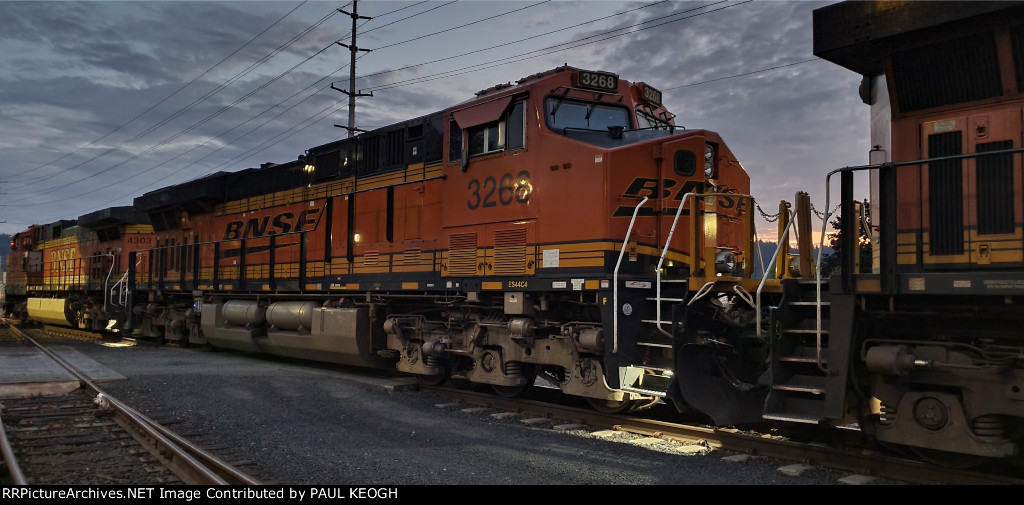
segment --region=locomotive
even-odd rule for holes
[[[657,88],[607,72],[562,66],[482,90],[462,104],[306,150],[293,161],[212,175],[144,194],[105,220],[87,216],[18,233],[10,258],[6,313],[37,321],[113,329],[143,338],[401,371],[432,385],[456,376],[514,397],[542,381],[605,412],[631,412],[665,401],[681,411],[702,413],[716,425],[765,425],[810,431],[856,424],[865,440],[947,464],[966,466],[993,459],[1019,459],[1024,433],[1024,311],[1024,207],[1022,200],[1024,2],[843,2],[814,10],[814,54],[863,76],[859,95],[872,109],[870,164],[833,170],[826,177],[825,196],[839,178],[842,261],[837,273],[823,272],[813,255],[810,197],[802,192],[779,206],[779,249],[768,258],[757,258],[750,176],[719,134],[676,126]],[[869,178],[870,203],[854,198],[854,176]],[[858,236],[870,236],[873,264],[860,264]],[[69,277],[66,265],[99,265],[104,257],[112,262]],[[81,244],[65,259],[59,244]]]
[[[740,361],[734,375],[752,383],[763,370],[767,348],[753,333],[753,263],[746,260],[753,240],[748,174],[720,136],[714,132],[678,128],[654,86],[627,82],[614,73],[563,66],[479,91],[474,98],[447,109],[303,151],[295,161],[221,173],[147,193],[135,199],[133,209],[149,219],[152,247],[123,250],[122,281],[103,294],[125,302],[124,310],[91,319],[144,338],[356,365],[396,369],[433,384],[454,376],[490,386],[501,395],[519,395],[541,379],[608,412],[623,412],[651,405],[668,395],[716,404],[701,385],[675,380],[673,346],[683,337],[698,347],[718,326],[743,328],[729,335],[755,362]],[[671,309],[691,293],[692,282],[703,290],[690,304],[708,318],[720,313],[725,322],[682,328],[683,312]],[[70,285],[28,297],[59,305],[77,287]]]
[[[137,213],[130,205],[104,209],[69,220],[63,220],[45,225],[34,225],[12,237],[6,265],[6,280],[4,298],[4,313],[22,319],[30,318],[36,322],[93,330],[107,330],[109,320],[125,319],[128,300],[110,296],[110,291],[126,281],[122,274],[127,267],[129,254],[153,245],[152,228],[146,215]]]
[[[805,334],[779,334],[781,348],[810,346],[814,364],[800,372],[796,363],[776,365],[775,382],[798,377],[820,400],[821,406],[801,411],[796,404],[808,395],[774,389],[766,406],[794,403],[787,411],[809,423],[834,422],[854,412],[862,430],[879,443],[907,447],[920,456],[944,463],[967,466],[988,458],[1020,458],[1024,419],[1024,271],[1021,107],[1024,102],[1024,6],[1020,2],[843,2],[814,10],[814,54],[863,76],[858,94],[871,109],[871,148],[868,165],[830,171],[826,185],[839,182],[843,251],[857,251],[856,236],[870,235],[873,246],[872,265],[858,265],[856,254],[844,255],[841,267],[813,296],[800,295],[799,280],[784,281],[795,300],[815,300],[813,312],[783,302],[778,315],[784,328],[814,328]],[[868,178],[871,189],[870,222],[853,196],[855,177]]]

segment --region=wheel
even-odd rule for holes
[[[621,400],[617,401],[613,400],[598,399],[592,398],[587,398],[587,402],[597,411],[608,414],[619,414],[631,412],[637,407],[639,402],[636,400]]]

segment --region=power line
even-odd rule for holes
[[[617,32],[624,32],[636,28],[632,33],[650,29],[735,7],[753,1],[749,0],[690,15],[682,18],[672,20],[649,26],[641,26],[646,24],[677,16],[722,3],[728,0],[722,0],[705,6],[701,6],[646,21],[617,28],[587,37],[512,56],[434,74],[396,82],[371,88],[374,91],[406,86],[469,73],[538,57],[601,42],[622,36],[628,33],[619,33],[613,35],[608,35]],[[596,40],[590,40],[598,37],[603,37]]]
[[[662,1],[644,5],[643,6],[595,19],[558,29],[509,42],[475,50],[460,54],[430,61],[374,73],[366,74],[360,77],[364,79],[396,72],[461,57],[506,46],[520,43],[537,38],[550,35],[559,32],[582,26],[621,15],[627,13],[647,8],[670,1],[671,0],[662,0]]]
[[[12,194],[21,194],[44,195],[95,177],[114,169],[149,153],[188,133],[216,117],[222,114],[281,78],[332,46],[328,45],[299,63],[268,81],[229,105],[223,107],[213,114],[166,139],[127,159],[88,176],[40,191],[25,193],[9,193]],[[96,156],[71,168],[75,168],[116,150],[152,131],[174,118],[195,107],[195,105],[223,89],[271,58],[334,15],[335,11],[330,13],[299,34],[280,46],[267,56],[262,58],[213,91],[194,101],[190,105],[130,140],[124,142],[118,146]],[[26,204],[26,206],[41,205],[54,202],[45,202],[38,204]],[[140,175],[137,171],[130,179]],[[17,199],[15,203],[25,200]]]
[[[38,166],[27,173],[32,173],[41,168],[54,164],[99,142],[130,124],[176,95],[219,66],[243,49],[251,44],[257,39],[293,13],[309,0],[304,0],[295,7],[227,56],[191,80],[144,111],[138,114],[131,119],[97,139],[85,145],[54,160]],[[42,177],[35,177],[31,181],[15,186],[15,189],[30,184],[35,184],[43,180],[51,178],[78,167],[114,150],[117,148],[113,148],[89,160]],[[123,142],[118,148],[125,145]]]
[[[802,64],[814,61],[824,61],[819,58],[812,58],[790,63],[776,66],[753,71],[716,78],[699,82],[691,83],[663,89],[662,91],[666,91],[673,90],[685,87],[700,85],[723,80],[762,73],[778,69]]]
[[[666,19],[666,18],[680,15],[682,13],[675,13],[670,16],[666,16],[653,20],[645,21],[644,23],[640,23],[617,29],[608,31],[582,40],[587,40],[594,37],[599,37],[610,33],[614,33],[618,31],[624,30],[635,27],[655,21],[662,19]],[[247,133],[235,139],[235,141],[230,142],[224,145],[217,149],[214,153],[224,148],[241,138],[256,130],[281,116],[283,114],[291,110],[296,106],[299,104],[296,104],[272,118],[262,124],[251,130]],[[311,122],[308,123],[303,126],[298,130],[289,134],[285,137],[280,139],[269,145],[255,152],[261,152],[266,149],[280,141],[290,137],[298,133],[299,132],[304,130],[310,126],[317,123],[318,121],[322,120],[323,117],[318,118],[320,119],[315,119]],[[611,36],[597,40],[585,43],[586,44],[580,44],[574,45],[570,47],[565,47],[557,50],[561,51],[564,50],[571,49],[585,45],[602,41],[607,40],[611,38],[616,37],[623,35],[624,34],[619,34],[617,35]],[[522,56],[528,55],[539,51],[544,51],[548,49],[556,48],[572,43],[567,43],[565,44],[561,44],[553,46],[550,46],[549,48],[531,52],[527,53],[524,53],[521,55],[510,57],[511,58],[516,58]],[[396,87],[399,85],[406,85],[411,84],[416,82],[418,82],[414,80],[410,80],[404,84],[396,84],[392,83],[392,84],[385,87],[377,88],[375,89],[386,89],[392,87]],[[458,71],[467,69],[482,66],[480,65],[472,65],[474,66],[464,67],[462,69],[458,69],[446,72],[442,74],[436,74],[434,75],[439,75],[450,74],[453,72],[458,72]],[[334,110],[337,110],[337,102],[321,110],[321,112],[316,114],[314,117],[319,116],[324,111],[333,107],[334,107]],[[677,19],[675,20],[669,21],[665,23],[662,23],[658,25],[641,28],[642,30],[645,29],[652,28],[656,26],[660,26],[673,22],[680,21],[681,19]],[[164,162],[156,166],[158,167],[168,162],[178,158],[183,155],[193,151],[196,149],[193,149],[183,154],[175,157],[170,160]],[[299,102],[300,103],[304,102],[308,99],[311,98],[321,91],[327,88],[324,88],[308,96],[304,99]],[[325,47],[309,58],[308,57],[306,61],[318,55],[327,49],[326,47]],[[243,124],[247,123],[248,121],[245,122],[229,130],[223,134],[221,136],[234,130],[241,126]],[[258,148],[264,145],[273,140],[273,137],[269,140],[265,141],[256,147]],[[187,165],[183,167],[177,171],[175,173],[179,172],[184,169],[194,165],[194,161],[192,164]],[[271,81],[262,86],[258,89],[255,91],[258,91],[262,89],[267,85],[271,84],[274,81]],[[418,37],[415,39],[411,39],[402,43],[414,41],[415,40],[421,39],[427,36],[422,36],[424,37]],[[469,53],[466,53],[466,55],[479,52],[486,50],[487,49],[482,49],[480,50],[473,51]],[[220,136],[212,138],[202,145],[204,145],[208,144],[211,141],[216,139],[220,137]],[[507,45],[511,44],[513,43],[509,43],[507,44],[503,44],[489,48],[488,49],[490,49]],[[384,47],[391,47],[399,45],[401,43],[397,43],[395,44],[391,44]],[[456,56],[454,57],[445,58],[443,59],[434,61],[441,61],[458,57],[459,56]],[[417,15],[424,14],[422,13],[414,15],[402,19],[402,20],[417,16]],[[798,62],[796,63],[784,65],[782,66],[789,66],[801,63],[804,63],[802,62]],[[424,63],[416,65],[412,65],[414,66],[418,66],[423,65],[430,63],[435,63],[433,62],[427,62],[429,63]],[[748,75],[752,73],[760,72],[761,71],[756,71],[754,72],[750,72],[740,75]],[[452,30],[453,29],[448,29],[441,32],[436,32],[438,33],[442,33],[447,32]],[[533,37],[529,37],[528,39],[543,36],[544,34],[540,35],[534,36]],[[369,74],[372,75],[379,75],[388,72],[381,72],[377,74]],[[428,80],[435,80],[433,79],[423,79],[423,81],[418,81],[420,82],[424,82]],[[520,9],[516,9],[516,10],[520,10],[531,7],[529,5],[528,7],[524,7]],[[262,114],[262,113],[258,114],[252,118],[250,120],[255,118]],[[709,13],[714,11],[710,11],[703,13],[697,15],[699,15]],[[213,153],[211,153],[200,159],[204,159]],[[563,30],[567,29],[569,28],[564,28],[560,30],[555,30],[555,32]],[[227,163],[230,163],[234,161],[234,159],[227,161]],[[450,3],[442,5],[441,7],[443,7],[444,5],[448,5],[455,2],[450,2]],[[598,18],[601,19],[605,19],[613,16],[607,16],[604,18]],[[292,70],[293,70],[298,66],[294,67],[286,73],[288,73]],[[289,131],[297,127],[293,125],[293,127],[289,129]],[[152,183],[146,186],[147,187],[151,186],[156,183]],[[536,57],[540,55],[536,55],[534,56],[529,56],[529,58]],[[441,8],[440,7],[436,7],[429,10],[433,10],[439,8]],[[490,18],[487,19],[492,19],[499,16],[494,16]],[[182,133],[182,134],[186,133],[191,130],[186,130],[186,131]],[[285,134],[278,134],[277,137],[279,137]],[[403,7],[403,9],[405,9],[410,7],[412,6],[407,6],[409,7]],[[334,74],[333,73],[326,76],[329,77]],[[312,85],[304,89],[308,89],[314,85]],[[279,105],[285,101],[283,101],[276,104]],[[764,69],[763,71],[772,70],[770,69]],[[699,83],[693,83],[692,85],[701,84]],[[682,19],[687,19],[690,17],[694,16],[690,16]],[[389,72],[393,72],[397,70],[390,70],[392,71],[387,71]],[[296,96],[298,93],[292,95],[292,97]],[[152,150],[142,153],[145,154],[151,151]],[[337,71],[339,71],[344,68],[344,66]],[[323,80],[324,79],[321,79],[316,82],[319,82]],[[241,156],[244,156],[248,154],[249,153],[246,153]],[[474,22],[474,23],[479,22],[483,20],[481,20]],[[773,67],[773,69],[776,68],[782,68],[780,67]],[[620,15],[624,13],[618,13],[620,14],[616,14],[616,15]],[[725,79],[723,78],[719,78],[718,80]],[[212,119],[212,116],[211,118],[207,118],[207,120]],[[303,122],[310,121],[308,120],[304,120]],[[167,142],[165,141],[166,142],[159,144],[162,145]],[[639,8],[644,8],[648,6],[643,6],[645,7],[641,7]],[[715,9],[715,11],[719,10],[722,10],[720,9]],[[520,59],[528,59],[524,57]],[[271,109],[277,106],[276,105],[272,107],[271,108]],[[578,26],[580,25],[574,25],[573,27]],[[677,86],[677,88],[680,87],[684,87],[682,86]],[[727,8],[728,7],[723,7],[722,9]],[[135,176],[130,177],[134,179]],[[549,34],[554,32],[548,32]],[[249,151],[250,154],[253,151]],[[129,194],[134,194],[134,192],[133,192]],[[467,72],[461,72],[464,73],[469,73]],[[250,95],[252,94],[248,95],[246,96],[252,96]],[[172,138],[178,138],[176,137],[178,136],[174,137]],[[235,159],[239,158],[237,157],[237,155]],[[223,164],[218,166],[223,166]],[[416,5],[420,5],[418,4],[413,4]],[[533,4],[536,5],[540,5],[538,4]],[[389,23],[389,24],[393,24],[394,22],[393,23]],[[466,25],[461,25],[464,26],[468,26]],[[526,39],[521,39],[524,40],[528,40]],[[460,56],[464,56],[465,55],[460,55]],[[501,60],[496,60],[499,61],[503,61]],[[813,61],[811,60],[806,60],[809,61]],[[490,65],[493,66],[497,66],[495,65]],[[631,10],[635,10],[637,9],[633,9]],[[473,24],[473,23],[469,23],[469,24]],[[584,24],[586,23],[582,23],[580,24]],[[579,41],[575,41],[573,42],[577,42]],[[508,59],[510,58],[506,58],[504,59]],[[406,67],[404,68],[408,68],[410,67]],[[398,82],[402,82],[404,81],[400,81]],[[676,88],[672,88],[670,89],[674,89]],[[235,102],[236,104],[239,102]],[[77,196],[81,196],[83,195],[79,195]],[[206,120],[202,121],[205,122]],[[545,2],[540,2],[543,3]],[[714,5],[716,4],[711,4]],[[397,9],[400,10],[402,9]],[[391,11],[394,12],[396,11]],[[428,12],[430,11],[425,11]],[[511,11],[514,12],[516,11]],[[625,11],[628,12],[630,11]],[[394,21],[397,22],[399,21]],[[376,27],[379,28],[381,27]],[[371,30],[366,30],[369,31]],[[301,62],[300,65],[302,64]],[[688,85],[683,85],[686,86]],[[289,99],[291,98],[290,96]],[[300,125],[302,124],[301,122]],[[157,167],[152,167],[155,168]],[[135,174],[138,175],[140,174]]]
[[[209,139],[201,145],[195,147],[184,153],[178,155],[142,172],[147,172],[191,152],[196,150],[225,135],[254,119],[284,103],[313,87],[318,83],[328,78],[335,73],[336,73],[345,68],[343,65],[342,67],[321,79],[293,94],[287,98],[251,117],[251,118],[228,130],[215,137]],[[269,123],[300,104],[311,98],[321,91],[328,88],[326,86],[310,95],[281,112],[276,116],[266,121],[230,142],[226,143],[212,152],[180,168],[158,180],[146,185],[139,189],[150,187],[161,181],[165,180],[171,176],[175,175],[183,170],[192,166],[197,162],[208,157],[221,150]],[[252,150],[241,154],[232,159],[227,162],[223,163],[201,175],[200,176],[208,174],[220,167],[230,163],[236,160],[249,155],[252,154]],[[412,6],[407,6],[387,12],[376,17],[381,18]],[[332,46],[329,45],[299,64],[300,65],[304,63],[321,52]],[[429,10],[401,19],[403,20],[411,18],[429,11]],[[297,64],[296,66],[280,75],[278,77],[285,75],[298,66]],[[132,192],[121,196],[123,197],[132,195],[135,191]],[[131,179],[137,176],[142,174],[137,174],[128,178]],[[284,139],[281,139],[270,145],[274,145]],[[108,204],[116,200],[116,199],[105,202]],[[265,147],[257,152],[261,152],[267,148]],[[300,131],[308,127],[309,125],[303,127]],[[88,193],[84,193],[76,196],[82,196]],[[285,139],[295,134],[293,133],[292,135],[288,135]],[[99,209],[104,207],[102,206],[96,208]],[[266,141],[260,146],[267,143]],[[387,24],[395,24],[393,22]]]

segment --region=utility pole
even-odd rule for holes
[[[352,21],[351,40],[349,46],[339,41],[335,43],[349,49],[350,53],[350,72],[349,89],[345,90],[335,87],[332,83],[331,88],[346,94],[349,98],[349,117],[347,126],[335,125],[336,127],[347,128],[349,137],[354,136],[356,132],[361,132],[366,130],[361,130],[355,127],[355,101],[357,97],[368,96],[373,97],[372,93],[366,94],[355,91],[355,71],[356,55],[358,51],[372,51],[368,49],[358,48],[356,44],[356,25],[358,19],[372,19],[371,17],[359,16],[357,13],[357,6],[358,0],[353,0],[353,5],[352,14],[340,9],[336,10],[351,17]]]

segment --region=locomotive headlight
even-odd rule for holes
[[[800,277],[801,275],[800,259],[799,256],[794,256],[796,257],[791,258],[788,265],[789,273],[794,277]]]
[[[705,169],[704,173],[706,178],[712,178],[714,175],[714,168],[713,163],[714,153],[712,145],[705,145]]]
[[[734,271],[736,266],[736,256],[731,252],[727,251],[723,251],[716,254],[715,267],[717,273],[730,273]]]

